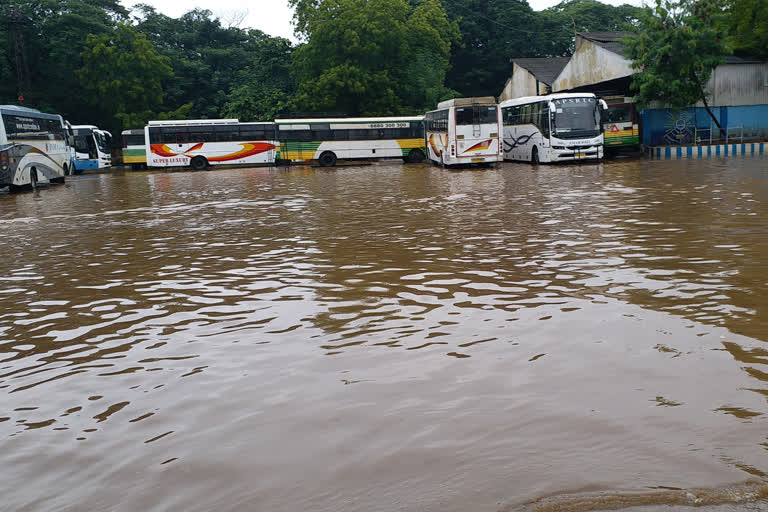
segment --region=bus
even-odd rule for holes
[[[125,130],[121,133],[123,165],[130,165],[133,170],[138,170],[146,168],[147,159],[146,154],[145,129],[133,129],[129,130]]]
[[[442,166],[460,165],[501,162],[502,158],[502,148],[501,139],[502,127],[500,111],[494,97],[478,97],[474,98],[459,98],[440,102],[435,110],[425,114],[425,141],[429,160]]]
[[[66,175],[71,173],[69,148],[65,139],[64,122],[60,115],[43,113],[34,109],[10,105],[1,105],[0,110],[0,174],[0,187],[7,187],[11,190],[24,186],[36,187],[40,183],[63,183]]]
[[[143,131],[146,142],[146,164],[150,167],[166,167],[189,166],[196,170],[203,170],[210,165],[225,164],[255,164],[274,163],[278,147],[275,137],[275,123],[241,123],[236,119],[214,119],[208,120],[173,121],[150,121]]]
[[[111,149],[112,137],[110,133],[99,128],[93,125],[73,125],[72,129],[75,141],[75,169],[78,174],[86,170],[93,170],[105,168],[111,166]]]
[[[501,102],[504,128],[503,136],[505,160],[531,161],[531,163],[569,161],[585,159],[603,159],[603,134],[601,122],[601,111],[608,107],[603,100],[599,100],[593,93],[558,93],[545,96],[524,97]]]
[[[361,159],[400,158],[409,163],[418,163],[423,161],[425,157],[424,131],[423,116],[342,118],[308,119],[275,119],[280,147],[279,160],[293,162],[306,162],[317,161],[322,167],[332,167],[341,159]]]
[[[604,142],[606,151],[612,150],[639,149],[640,144],[639,133],[638,117],[633,103],[625,101],[623,97],[619,98],[606,97],[607,105],[608,108],[603,113]]]

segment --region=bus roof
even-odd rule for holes
[[[93,130],[98,130],[98,127],[94,125],[72,125],[71,127],[72,129]]]
[[[497,104],[496,99],[490,96],[484,97],[456,98],[439,102],[436,109],[443,109],[453,107],[460,107],[482,105],[492,106]]]
[[[320,118],[298,119],[276,119],[274,124],[326,124],[331,123],[338,124],[351,123],[349,124],[370,123],[380,123],[423,121],[424,117],[422,114],[418,116],[384,117],[352,118]]]
[[[542,101],[548,101],[560,99],[583,97],[589,97],[596,98],[595,93],[584,92],[579,93],[558,93],[541,96],[529,96],[506,100],[500,103],[501,108],[509,106],[531,103]]]
[[[33,117],[46,119],[57,120],[61,119],[61,116],[54,114],[48,114],[32,108],[14,105],[0,105],[0,113],[14,115],[25,115],[29,117]]]
[[[205,119],[201,120],[157,120],[148,122],[148,126],[183,126],[202,125],[225,124],[235,124],[239,123],[239,119]]]

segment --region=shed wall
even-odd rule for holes
[[[499,101],[527,96],[533,96],[537,95],[537,79],[526,69],[521,67],[516,63],[513,64],[513,75],[509,78],[501,95]],[[541,85],[543,89],[544,84]]]
[[[630,65],[630,61],[615,53],[609,51],[587,40],[578,41],[578,47],[571,59],[556,79],[552,85],[552,92],[559,92],[566,91],[580,87],[607,81],[632,75],[634,71]]]

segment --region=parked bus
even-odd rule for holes
[[[529,161],[533,163],[566,161],[603,158],[603,135],[601,121],[601,111],[607,107],[604,101],[600,100],[592,93],[559,93],[546,96],[524,97],[505,101],[501,103],[504,127],[504,160],[513,160]]]
[[[494,97],[448,99],[439,103],[436,110],[429,112],[425,115],[425,141],[429,160],[443,166],[498,162],[502,160],[502,148],[501,139],[502,127],[500,111]]]
[[[280,145],[279,159],[287,161],[300,162],[316,161],[322,166],[327,167],[334,166],[338,159],[401,158],[410,163],[417,163],[423,161],[425,156],[423,116],[397,117],[345,118],[311,119],[275,119]]]
[[[146,154],[145,129],[133,129],[129,130],[125,130],[121,133],[123,165],[130,165],[133,170],[137,170],[146,168],[147,158]]]
[[[72,126],[68,121],[64,120],[64,129],[65,141],[68,147],[69,153],[68,175],[78,174],[79,173],[76,169],[75,162],[76,164],[76,156],[75,141],[74,132]]]
[[[622,97],[614,103],[614,99],[610,98],[606,98],[609,107],[604,111],[603,116],[604,142],[606,150],[640,149],[638,117],[633,103],[624,102],[624,98]]]
[[[100,129],[93,125],[76,125],[72,127],[75,140],[75,151],[76,155],[75,166],[77,172],[81,173],[86,170],[93,170],[105,168],[111,166],[111,149],[112,137],[110,133]]]
[[[0,174],[0,186],[15,189],[22,186],[36,187],[40,183],[63,183],[66,175],[70,173],[70,153],[65,138],[63,119],[60,115],[48,114],[30,108],[8,105],[1,105],[0,110]]]
[[[241,123],[236,119],[214,119],[209,120],[175,121],[150,121],[145,128],[145,140],[149,142],[146,146],[146,162],[149,167],[189,166],[197,170],[206,169],[209,165],[224,164],[253,164],[274,163],[276,156],[278,144],[275,139],[275,123]]]

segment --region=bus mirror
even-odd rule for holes
[[[599,102],[600,102],[600,106],[602,110],[608,110],[608,106],[604,99],[600,99]]]

